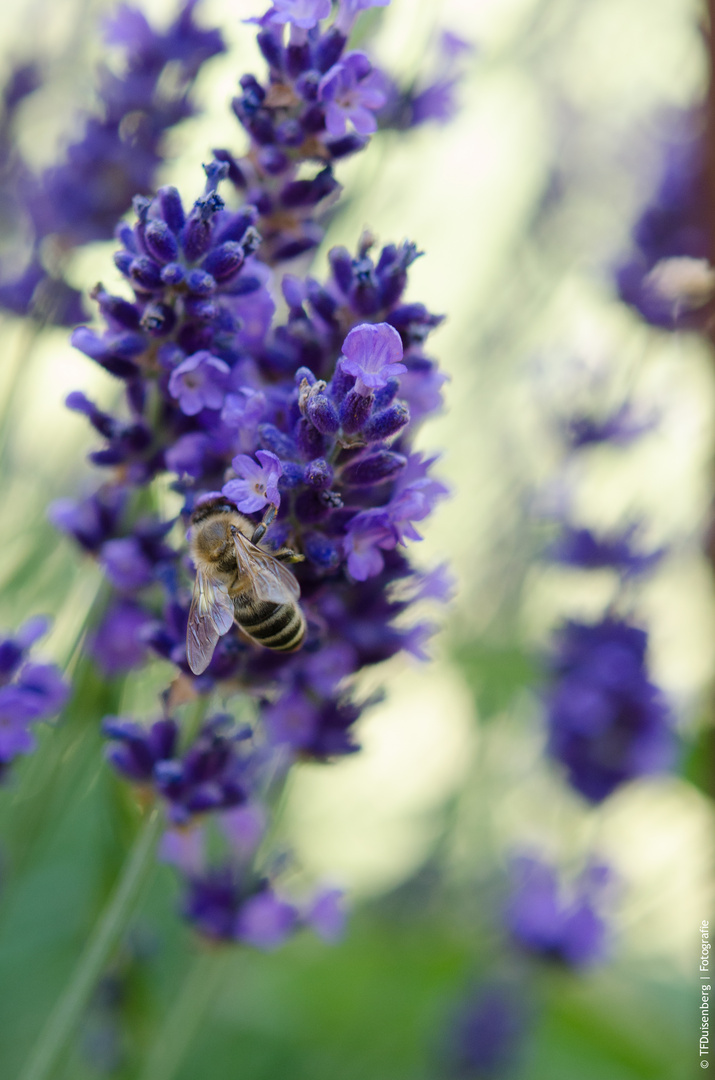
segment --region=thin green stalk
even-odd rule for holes
[[[123,933],[132,915],[140,891],[154,865],[154,850],[161,830],[162,816],[155,808],[142,825],[111,897],[89,938],[71,978],[49,1018],[25,1067],[17,1080],[50,1080],[68,1042],[80,1021],[94,987],[106,965],[113,949]]]
[[[229,945],[220,950],[204,951],[199,953],[185,979],[183,985],[147,1055],[138,1080],[172,1080],[181,1064],[225,975],[229,957],[234,952]]]

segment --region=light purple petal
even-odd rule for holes
[[[170,828],[165,831],[160,842],[158,850],[158,858],[177,867],[185,873],[191,875],[198,875],[203,871],[205,864],[205,840],[204,829],[200,827],[194,827],[185,829]]]
[[[336,138],[340,137],[346,133],[347,129],[347,119],[341,107],[336,104],[331,102],[326,106],[325,117],[325,124],[328,134]]]
[[[263,471],[260,464],[257,464],[249,455],[241,454],[235,457],[232,461],[232,467],[241,478],[247,481],[259,480],[262,477]]]
[[[255,491],[246,480],[230,480],[222,487],[222,494],[236,505],[239,510],[245,513],[251,513],[262,509],[267,505],[268,499]]]
[[[379,389],[386,385],[389,378],[398,376],[408,370],[402,362],[403,348],[400,336],[393,326],[386,323],[378,324],[361,324],[353,328],[347,336],[342,346],[343,356],[340,362],[343,370],[357,378],[356,390],[364,395],[375,389]]]
[[[346,110],[346,114],[353,125],[357,133],[361,135],[368,135],[374,133],[377,129],[377,122],[374,116],[369,110],[360,105]]]
[[[236,937],[260,949],[270,951],[280,946],[288,937],[296,925],[297,913],[294,907],[280,900],[270,892],[264,892],[248,898],[239,914],[236,923]]]
[[[343,904],[344,898],[344,892],[336,888],[323,890],[316,895],[306,915],[307,922],[322,939],[328,943],[335,944],[339,942],[344,935],[346,920],[346,916]]]

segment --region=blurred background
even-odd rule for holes
[[[337,169],[350,197],[331,225],[317,265],[335,243],[352,247],[366,226],[382,241],[413,239],[425,253],[412,269],[409,296],[448,316],[430,343],[449,379],[444,414],[423,428],[421,448],[441,455],[440,475],[452,489],[413,554],[425,566],[448,559],[458,583],[428,664],[392,662],[371,674],[368,689],[385,686],[388,696],[360,722],[361,754],[334,764],[296,767],[281,811],[281,842],[295,849],[308,877],[345,887],[352,911],[345,941],[332,949],[304,935],[272,956],[237,949],[226,961],[222,979],[176,1077],[248,1080],[425,1080],[446,1077],[453,1018],[476,986],[505,986],[511,1014],[509,1075],[536,1080],[681,1080],[697,1069],[699,925],[713,913],[713,803],[704,789],[715,627],[711,576],[700,549],[710,500],[715,402],[712,356],[700,338],[649,329],[616,299],[611,273],[659,171],[659,125],[669,112],[702,97],[708,77],[697,3],[677,0],[396,0],[365,18],[378,62],[405,79],[424,68],[436,31],[448,28],[473,43],[455,120],[402,133],[379,132],[369,151]],[[673,705],[685,749],[679,774],[628,783],[598,809],[589,808],[545,757],[540,663],[559,619],[597,615],[613,592],[608,572],[586,574],[545,563],[542,556],[566,495],[574,496],[583,522],[608,528],[635,514],[646,519],[648,542],[669,545],[669,558],[639,593],[637,611],[650,630],[652,674]],[[131,809],[87,730],[59,742],[48,739],[0,794],[0,1075],[13,1078],[58,993],[122,858]],[[90,481],[84,457],[93,444],[83,419],[63,408],[64,396],[78,387],[102,403],[114,401],[113,381],[69,346],[67,331],[1,315],[0,626],[11,629],[35,611],[56,616],[44,654],[64,663],[95,594],[99,573],[45,522],[46,504]],[[61,1075],[79,1080],[107,1074],[131,1080],[160,1029],[197,947],[177,918],[173,875],[159,866],[148,897]],[[595,852],[615,869],[607,962],[586,973],[517,961],[506,940],[500,919],[510,857],[526,848],[569,870]],[[24,0],[0,13],[3,64],[38,55],[52,63],[47,87],[27,101],[18,134],[28,161],[49,164],[70,136],[73,110],[92,106],[92,72],[102,53],[96,28],[109,2]],[[264,68],[243,19],[261,12],[247,0],[204,0],[199,19],[222,27],[232,47],[202,70],[196,94],[205,112],[171,132],[171,158],[161,178],[190,193],[209,146],[240,145],[240,131],[226,109],[239,74]],[[660,419],[656,430],[625,454],[606,447],[573,464],[559,448],[558,419],[579,408],[615,408],[627,395]],[[76,288],[116,284],[111,241],[75,251],[68,274]],[[161,24],[175,10],[168,0],[141,0],[148,17]],[[155,691],[155,676],[125,706]]]

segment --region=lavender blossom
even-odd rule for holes
[[[370,79],[372,66],[367,56],[359,51],[345,55],[343,59],[328,70],[318,85],[318,98],[325,106],[325,126],[329,135],[335,138],[345,135],[350,122],[359,135],[370,135],[378,128],[375,113],[385,104],[386,96],[374,78]]]
[[[528,1008],[523,999],[523,986],[520,986],[522,1000],[518,1011],[513,1007],[517,989],[498,982],[483,984],[469,992],[451,1017],[444,1054],[449,1076],[465,1080],[492,1080],[510,1073],[518,1057],[528,1020]]]
[[[465,62],[476,52],[473,45],[451,31],[443,31],[439,36],[431,66],[433,70],[430,77],[421,72],[410,84],[403,88],[394,83],[385,73],[381,73],[381,85],[384,92],[385,100],[378,114],[379,129],[407,130],[431,122],[443,124],[448,122],[457,114],[459,90],[465,75]]]
[[[239,510],[249,513],[263,509],[267,505],[280,506],[280,494],[278,488],[278,483],[283,471],[281,463],[277,456],[269,451],[258,450],[256,454],[258,465],[248,456],[243,454],[239,455],[232,460],[232,467],[240,479],[230,480],[222,489],[223,494],[236,505]]]
[[[669,136],[664,144],[662,175],[656,192],[633,229],[633,252],[616,268],[616,284],[621,299],[634,308],[645,321],[663,329],[704,328],[712,317],[715,294],[715,272],[710,263],[710,242],[707,208],[707,180],[705,139],[700,115],[681,113],[673,119]]]
[[[6,262],[0,287],[0,304],[20,314],[29,314],[66,326],[82,321],[81,295],[45,264],[45,251],[49,246],[59,253],[99,239],[109,238],[119,217],[130,207],[133,196],[150,192],[154,188],[156,172],[163,160],[161,141],[169,129],[196,112],[191,99],[192,85],[204,63],[225,49],[219,30],[204,30],[194,22],[194,13],[198,0],[184,0],[175,19],[164,32],[153,30],[140,10],[124,4],[106,20],[106,42],[123,49],[125,69],[120,75],[105,67],[100,73],[99,95],[101,114],[86,118],[82,137],[67,147],[64,160],[36,176],[14,150],[9,175],[12,197],[33,235],[32,246],[23,269],[15,265],[22,257]]]
[[[69,687],[56,665],[35,663],[27,660],[27,653],[37,640],[48,631],[47,619],[33,618],[24,624],[15,636],[0,640],[0,778],[5,778],[12,763],[17,757],[31,753],[36,748],[36,737],[33,729],[35,723],[47,720],[61,711],[69,695]]]
[[[551,686],[547,698],[548,748],[550,755],[565,767],[569,783],[590,802],[600,802],[622,784],[632,779],[666,770],[672,763],[675,751],[675,739],[670,711],[663,695],[649,678],[646,661],[647,635],[645,631],[622,620],[607,617],[593,625],[570,620],[560,629],[551,661]]]
[[[612,873],[603,865],[594,863],[588,867],[568,890],[559,883],[554,869],[533,856],[523,856],[514,860],[512,866],[512,889],[507,905],[505,918],[507,927],[515,943],[521,948],[534,955],[563,964],[574,969],[585,968],[604,960],[607,953],[607,925],[602,912],[605,895],[612,881]]]
[[[322,77],[343,62],[359,84],[368,72],[362,59],[354,69],[336,27],[298,25],[323,10],[318,3],[276,4],[259,23],[258,42],[271,70],[268,89],[246,76],[234,110],[250,136],[251,152],[243,159],[222,151],[207,165],[204,191],[188,206],[173,186],[134,200],[135,222],[119,224],[116,263],[132,298],[94,290],[103,326],[76,328],[72,342],[123,386],[123,406],[114,414],[99,409],[81,393],[71,394],[67,405],[86,417],[103,442],[90,456],[106,477],[88,499],[55,503],[52,520],[101,563],[111,587],[109,601],[88,647],[104,674],[118,676],[159,655],[177,666],[176,680],[165,700],[243,693],[252,703],[257,720],[243,735],[214,718],[179,752],[178,719],[170,714],[148,727],[131,718],[108,719],[109,757],[117,770],[162,804],[169,821],[189,832],[169,832],[162,850],[186,878],[184,912],[195,927],[214,938],[270,947],[307,922],[328,938],[337,938],[340,921],[336,894],[308,908],[284,897],[237,842],[237,814],[264,800],[269,777],[282,776],[297,756],[325,760],[356,751],[355,723],[369,702],[354,698],[353,683],[358,672],[404,651],[423,659],[432,625],[407,616],[416,599],[444,601],[448,593],[441,578],[432,585],[408,560],[408,544],[446,490],[431,474],[435,461],[413,450],[414,437],[423,420],[440,407],[441,374],[425,350],[428,335],[442,321],[422,304],[404,301],[408,269],[419,253],[412,243],[388,244],[373,256],[373,239],[363,237],[354,256],[343,247],[331,250],[328,279],[283,277],[288,313],[278,320],[273,269],[318,242],[323,198],[336,190],[327,165],[311,182],[297,176],[301,161],[338,157],[365,144],[351,136],[340,150],[329,130],[326,109],[339,95],[319,96]],[[304,558],[293,566],[307,627],[304,646],[292,654],[259,647],[233,626],[219,639],[207,669],[195,678],[186,661],[186,635],[194,568],[167,540],[174,521],[140,516],[145,490],[158,477],[182,498],[182,524],[206,498],[221,498],[258,524],[266,510],[275,515],[264,542],[270,550],[288,546]],[[219,829],[223,855],[208,860],[206,835]],[[231,185],[247,201],[229,209],[222,193]],[[283,17],[292,25],[289,44],[283,44]]]
[[[593,569],[610,568],[615,570],[624,578],[644,575],[654,570],[665,555],[665,548],[643,552],[636,549],[633,542],[640,528],[637,523],[610,535],[597,536],[589,529],[563,526],[558,538],[546,554],[556,562],[583,569]]]

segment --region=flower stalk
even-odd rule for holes
[[[55,1008],[51,1014],[18,1080],[49,1080],[58,1064],[69,1040],[75,1031],[91,996],[92,991],[114,948],[124,932],[133,913],[139,896],[155,865],[154,853],[162,825],[162,816],[157,808],[151,811],[141,826],[112,895],[86,944],[73,974]]]

